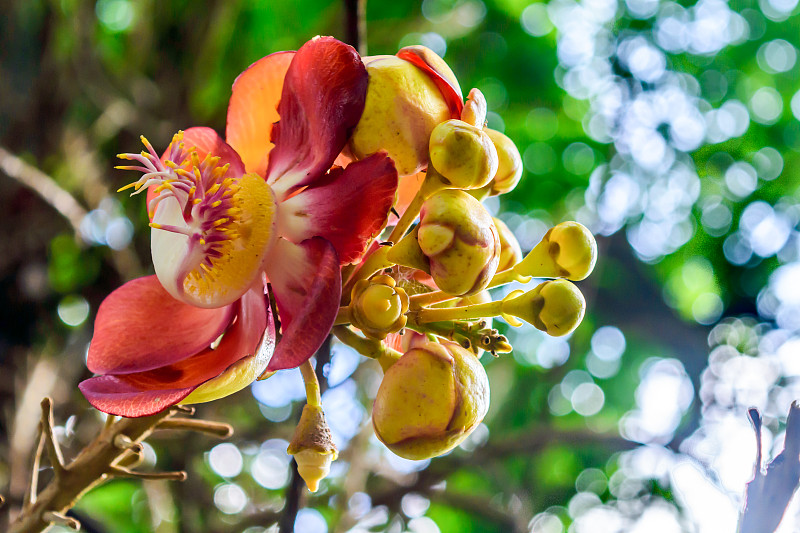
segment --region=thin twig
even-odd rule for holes
[[[184,418],[169,418],[164,420],[157,425],[157,429],[172,430],[182,430],[200,432],[220,438],[229,438],[233,433],[233,428],[230,424],[216,422],[205,420],[199,420]]]
[[[70,193],[59,186],[54,179],[35,167],[0,146],[0,168],[7,175],[21,184],[34,191],[50,205],[70,223],[76,235],[80,235],[80,225],[87,212]]]
[[[65,470],[63,455],[57,440],[54,434],[54,427],[52,401],[50,397],[46,397],[41,401],[42,415],[41,422],[43,435],[45,439],[45,443],[51,465],[57,478],[61,477]]]

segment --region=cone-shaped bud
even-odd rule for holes
[[[500,272],[511,268],[522,260],[522,255],[521,248],[514,234],[502,220],[492,217],[498,231],[501,247],[501,252],[499,261],[498,270]]]
[[[471,189],[480,188],[488,184],[495,175],[498,167],[498,160],[497,151],[490,137],[481,129],[460,120],[453,119],[439,124],[431,133],[429,145],[431,164],[453,187],[464,189]]]
[[[409,297],[402,288],[397,287],[394,279],[384,275],[377,275],[368,280],[361,280],[355,284],[352,293],[350,308],[351,322],[367,336],[374,339],[383,340],[389,334],[401,330],[405,325],[407,319],[405,315],[409,306]]]
[[[373,407],[373,424],[376,435],[391,451],[404,458],[418,460],[438,456],[452,449],[467,437],[481,421],[487,412],[489,403],[489,382],[483,367],[473,353],[452,342],[437,343],[427,342],[408,351],[386,371]]]
[[[487,102],[482,92],[476,88],[472,88],[464,105],[461,115],[461,120],[471,125],[479,128],[483,128],[486,122],[487,110]]]
[[[593,271],[597,258],[597,246],[594,236],[586,227],[576,222],[563,222],[550,229],[535,248],[520,262],[513,268],[517,273],[524,276],[545,277],[563,277],[575,281],[583,280]]]
[[[450,118],[451,111],[446,100],[430,76],[421,69],[409,62],[394,56],[376,56],[364,59],[369,79],[364,111],[352,135],[349,146],[352,153],[358,160],[382,150],[386,151],[395,163],[399,175],[413,174],[425,168],[428,163],[428,140],[432,131],[437,124]]]
[[[338,452],[332,440],[331,433],[326,421],[321,407],[307,404],[304,408],[300,419],[286,453],[294,456],[298,466],[298,472],[311,492],[316,492],[320,481],[329,475],[331,462],[336,459]]]
[[[489,195],[493,196],[507,193],[513,190],[517,185],[521,179],[523,170],[522,159],[519,150],[511,139],[502,133],[489,128],[484,128],[484,132],[490,137],[496,149],[498,156],[498,168],[489,185]]]
[[[518,295],[513,293],[503,300],[502,307],[503,314],[520,318],[552,336],[563,336],[573,331],[581,323],[585,310],[585,300],[579,289],[569,281],[562,279],[545,281],[532,290]]]
[[[496,272],[501,250],[499,235],[490,215],[480,203],[468,194],[460,190],[450,189],[436,192],[422,205],[417,238],[420,249],[429,260],[430,273],[438,287],[450,295],[465,295],[474,294],[484,289]]]

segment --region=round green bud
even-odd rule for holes
[[[492,217],[498,231],[501,247],[501,252],[498,267],[498,273],[511,268],[522,260],[522,255],[521,248],[514,234],[502,220]]]
[[[369,80],[364,110],[349,142],[349,150],[356,159],[361,159],[384,149],[395,163],[399,176],[413,174],[425,168],[428,163],[428,139],[435,126],[451,117],[451,112],[447,102],[439,89],[429,75],[411,63],[395,56],[374,56],[365,60]]]
[[[441,290],[452,295],[470,295],[481,291],[486,287],[497,270],[501,249],[499,235],[490,215],[482,205],[470,195],[460,190],[449,189],[435,193],[423,205],[420,212],[420,222],[417,229],[417,240],[420,250],[428,260],[430,275]]]
[[[563,277],[575,281],[579,281],[586,278],[593,271],[597,258],[597,246],[594,236],[586,227],[576,222],[569,221],[559,224],[549,230],[533,250],[520,262],[513,268],[517,273],[524,276],[545,277]]]
[[[508,137],[502,133],[489,128],[484,128],[484,131],[492,141],[496,149],[498,156],[498,168],[489,185],[489,195],[493,196],[507,193],[513,190],[517,185],[521,179],[523,170],[522,159],[519,151],[513,141]]]
[[[409,306],[409,298],[403,288],[397,287],[394,279],[384,275],[377,275],[368,280],[361,280],[355,284],[351,293],[350,314],[352,324],[363,332],[367,337],[382,340],[390,333],[397,332],[405,326],[407,319],[405,315]]]
[[[502,312],[522,319],[552,336],[561,336],[569,334],[579,325],[583,318],[586,306],[584,297],[578,288],[569,281],[562,279],[557,279],[544,282],[532,290],[519,295],[510,294],[502,303]]]
[[[386,371],[374,402],[372,419],[376,436],[394,453],[407,459],[420,460],[442,455],[463,441],[479,424],[486,414],[489,404],[489,383],[484,368],[473,353],[452,342],[426,342],[407,352]]]
[[[488,184],[497,172],[498,164],[498,158],[497,151],[490,137],[481,129],[460,120],[452,119],[441,123],[434,128],[430,136],[429,148],[431,165],[440,174],[454,187],[464,189],[480,188]]]

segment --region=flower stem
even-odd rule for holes
[[[432,322],[438,322],[458,320],[473,320],[481,318],[497,316],[502,313],[502,300],[485,303],[459,307],[445,308],[425,308],[412,311],[408,313],[409,322],[420,324]]]
[[[313,367],[312,366],[310,360],[307,360],[299,367],[305,384],[307,400],[308,405],[315,407],[321,407],[321,400],[320,385]]]

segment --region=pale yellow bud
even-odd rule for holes
[[[514,267],[514,271],[523,276],[546,277],[563,277],[575,281],[583,280],[593,271],[597,258],[597,246],[594,236],[586,227],[576,222],[563,222],[550,229],[536,247],[519,263]]]
[[[481,129],[460,120],[453,119],[440,124],[431,132],[429,146],[431,163],[435,170],[443,176],[449,184],[457,188],[468,189],[480,188],[488,184],[497,172],[498,164],[498,158],[497,151],[490,137]]]
[[[502,133],[489,128],[484,128],[484,132],[490,137],[496,149],[498,156],[498,167],[489,186],[489,195],[493,196],[507,193],[513,190],[517,185],[521,179],[523,170],[522,159],[519,150],[511,139]]]
[[[287,450],[289,454],[294,456],[298,466],[298,472],[311,492],[316,492],[319,486],[319,482],[327,476],[330,470],[331,462],[337,458],[338,452],[332,440],[331,434],[321,407],[307,404],[304,408],[299,422]]]
[[[471,125],[479,128],[483,128],[486,122],[487,108],[487,102],[482,92],[476,88],[472,88],[469,94],[462,110],[461,116],[461,120]]]
[[[452,449],[467,437],[480,423],[488,410],[489,400],[489,383],[485,371],[475,355],[457,344],[450,342],[439,343],[428,342],[407,352],[387,370],[378,392],[373,408],[373,424],[376,435],[388,448],[401,457],[417,460],[438,456]]]
[[[394,279],[384,275],[379,275],[367,280],[361,280],[356,283],[352,291],[350,309],[351,323],[360,329],[368,337],[380,340],[384,339],[388,334],[401,330],[405,325],[407,319],[405,315],[409,306],[409,299],[403,288],[397,287]]]
[[[532,290],[525,293],[512,293],[502,301],[502,311],[504,315],[509,315],[520,318],[552,336],[562,336],[572,332],[581,322],[585,312],[585,300],[579,289],[569,281],[562,279],[545,281]]]
[[[498,268],[499,273],[512,267],[522,260],[522,253],[521,248],[514,234],[502,220],[492,217],[498,231],[501,247],[501,251]]]
[[[420,222],[417,229],[417,241],[420,249],[429,262],[429,271],[437,286],[444,292],[454,295],[465,295],[474,294],[483,290],[497,271],[501,248],[498,233],[491,217],[482,205],[470,195],[460,190],[449,189],[437,192],[423,204],[420,214]]]
[[[444,97],[430,76],[411,63],[395,56],[377,56],[365,59],[369,80],[364,110],[349,142],[350,151],[355,158],[361,159],[384,149],[395,163],[399,175],[410,175],[424,169],[428,163],[428,139],[435,126],[451,117],[451,111]]]

